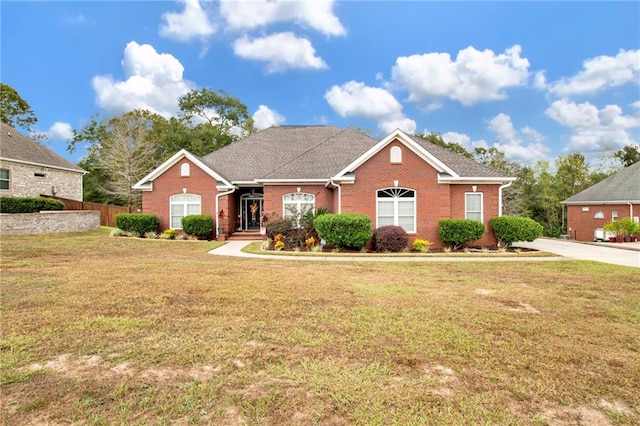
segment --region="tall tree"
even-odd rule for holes
[[[640,144],[631,145],[627,145],[622,148],[614,153],[614,157],[620,161],[623,167],[627,167],[635,163],[640,161]]]
[[[0,82],[0,121],[15,128],[19,127],[29,132],[33,132],[33,127],[38,120],[29,103],[20,96],[17,91],[8,85]]]
[[[450,150],[456,153],[464,156],[470,159],[473,159],[473,154],[468,151],[468,150],[458,143],[454,142],[445,142],[440,133],[436,132],[431,132],[427,134],[423,133],[416,133],[415,136],[419,137],[432,143]]]

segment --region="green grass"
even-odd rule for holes
[[[455,262],[394,263],[314,262],[216,257],[206,254],[217,242],[151,240],[108,237],[108,230],[82,234],[2,237],[2,335],[0,340],[1,424],[357,424],[368,425],[565,424],[590,423],[630,425],[640,422],[640,339],[640,291],[636,269],[591,262]]]

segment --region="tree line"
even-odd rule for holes
[[[88,152],[78,165],[89,172],[84,177],[84,199],[88,201],[138,207],[141,200],[141,193],[130,187],[164,161],[181,149],[186,149],[195,155],[202,156],[255,132],[253,121],[245,104],[222,90],[199,89],[191,91],[178,99],[179,111],[175,117],[167,118],[145,110],[135,110],[111,117],[93,116],[88,124],[74,131],[66,149],[72,153],[82,144]],[[503,214],[532,218],[542,225],[547,236],[557,236],[565,232],[563,201],[625,167],[640,161],[640,144],[628,145],[616,151],[609,150],[601,160],[602,167],[591,168],[580,152],[557,156],[554,163],[542,160],[531,166],[506,159],[505,153],[494,147],[468,150],[458,143],[445,141],[438,132],[416,135],[509,176],[517,177],[516,181],[504,190]],[[30,105],[10,86],[0,83],[0,121],[31,133],[38,120]]]

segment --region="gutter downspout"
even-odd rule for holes
[[[338,189],[338,212],[336,213],[341,213],[341,185],[334,182],[332,177],[332,179],[330,179],[329,183]]]
[[[502,216],[503,214],[503,198],[502,193],[503,195],[503,189],[504,189],[512,185],[513,181],[509,181],[509,182],[500,186],[498,196],[499,194],[499,209],[498,216]]]
[[[234,187],[229,191],[217,194],[215,200],[216,208],[215,213],[216,211],[216,240],[218,237],[217,232],[220,227],[219,210],[219,198],[222,196],[228,195],[234,192],[235,192],[236,188]]]
[[[628,204],[630,208],[629,217],[630,217],[632,221],[633,219],[633,203],[631,202],[627,202],[627,204]]]

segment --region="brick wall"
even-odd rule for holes
[[[42,195],[52,195],[52,185],[57,188],[56,196],[81,201],[83,198],[82,173],[67,171],[39,166],[33,166],[4,160],[0,162],[0,168],[8,169],[10,173],[10,184],[8,190],[0,190],[0,196],[36,197]]]
[[[567,205],[567,227],[570,238],[580,241],[593,241],[594,237],[594,230],[597,228],[603,228],[604,224],[612,220],[613,211],[617,211],[618,219],[630,217],[630,208],[629,204],[609,205],[599,204],[601,205]],[[633,207],[633,217],[640,217],[640,205],[636,203]],[[604,218],[595,218],[596,212],[602,212]]]
[[[5,235],[32,234],[60,233],[71,232],[82,232],[99,229],[100,225],[100,215],[99,211],[44,211],[39,213],[5,214],[0,214],[0,234]]]
[[[315,204],[316,208],[321,207],[327,208],[333,212],[337,212],[337,207],[334,208],[333,190],[327,188],[323,185],[264,185],[264,194],[263,209],[265,213],[269,214],[273,212],[277,213],[281,218],[284,214],[283,207],[283,197],[285,194],[296,193],[300,187],[300,193],[307,193],[315,195]]]

